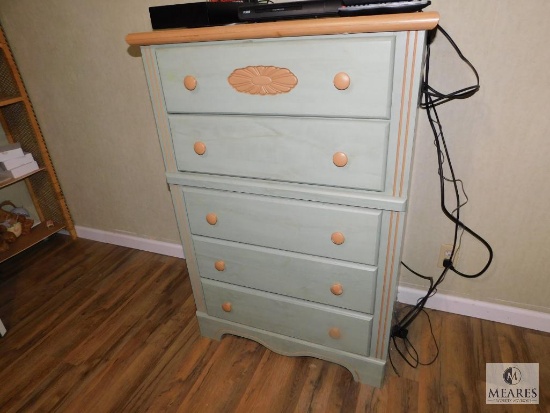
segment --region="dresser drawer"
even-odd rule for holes
[[[212,316],[299,339],[325,346],[357,354],[366,355],[369,347],[372,323],[372,317],[352,312],[254,290],[203,279],[202,283],[208,314]]]
[[[277,250],[196,236],[192,239],[201,277],[238,285],[338,307],[368,313],[373,313],[377,267],[355,264]]]
[[[185,188],[183,192],[192,234],[297,252],[366,264],[376,265],[382,212],[363,208],[332,205],[305,201],[293,200],[194,188]]]
[[[363,189],[380,191],[384,190],[389,124],[385,121],[373,121],[353,119],[337,119],[247,116],[173,115],[169,117],[178,169],[184,171],[219,174]]]
[[[391,34],[379,35],[361,35],[275,39],[211,42],[160,47],[155,50],[167,111],[174,113],[219,113],[276,114],[351,117],[389,118],[391,102],[395,36]],[[345,76],[350,79],[346,88]]]

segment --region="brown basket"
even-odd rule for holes
[[[21,235],[28,235],[31,231],[34,222],[35,221],[28,216],[21,214],[12,213],[11,211],[18,207],[12,202],[7,200],[0,203],[0,223],[13,220],[15,222],[20,222],[22,227]],[[11,206],[11,210],[7,211],[3,208],[6,206]]]

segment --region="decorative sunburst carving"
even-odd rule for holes
[[[270,66],[248,66],[248,67],[236,69],[229,75],[228,80],[229,84],[238,92],[256,95],[273,95],[290,92],[298,83],[298,79],[289,69]]]

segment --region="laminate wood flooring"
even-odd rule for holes
[[[183,260],[81,239],[73,241],[62,235],[57,235],[0,265],[0,317],[8,329],[7,335],[0,339],[0,412],[117,412],[263,413],[312,412],[423,412],[544,412],[550,412],[550,334],[429,310],[434,333],[440,348],[440,356],[433,365],[412,369],[392,349],[391,353],[400,377],[388,365],[384,388],[378,389],[354,382],[350,373],[341,366],[312,358],[281,356],[252,341],[228,335],[219,342],[200,337],[188,274]],[[540,405],[497,406],[485,404],[485,362],[540,362]],[[409,335],[424,362],[435,352],[426,316],[422,315],[411,328]]]

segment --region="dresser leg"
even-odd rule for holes
[[[0,320],[0,337],[3,337],[7,332],[7,330],[4,325],[1,319]]]

